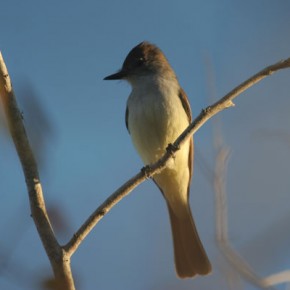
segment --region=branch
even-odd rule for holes
[[[279,62],[265,68],[235,88],[221,99],[217,102],[203,110],[197,117],[169,148],[160,160],[153,164],[147,167],[124,184],[117,190],[100,206],[93,213],[83,224],[74,235],[72,238],[64,247],[70,257],[75,252],[82,241],[102,218],[108,212],[123,198],[130,193],[133,189],[147,178],[151,177],[163,170],[176,151],[205,123],[212,117],[219,112],[234,105],[232,101],[235,98],[240,94],[264,78],[279,70],[290,67],[290,58]]]
[[[23,119],[16,102],[9,75],[3,59],[0,52],[0,94],[5,113],[8,121],[8,126],[18,154],[23,170],[29,195],[30,205],[33,219],[53,269],[56,280],[54,288],[73,290],[75,289],[70,266],[70,257],[75,252],[82,241],[99,221],[108,212],[123,198],[127,195],[138,185],[146,179],[151,177],[165,168],[170,159],[174,154],[206,121],[219,112],[234,105],[232,100],[244,91],[267,76],[281,69],[290,67],[290,58],[268,67],[264,69],[237,87],[219,101],[203,110],[199,115],[180,136],[173,144],[173,146],[169,146],[164,155],[160,160],[153,164],[146,167],[124,184],[116,191],[100,206],[96,210],[84,223],[65,246],[61,247],[58,243],[53,232],[46,209],[37,167],[34,156],[29,143],[23,123]]]
[[[31,148],[27,136],[23,123],[23,117],[18,108],[16,100],[9,75],[1,53],[0,51],[0,95],[8,124],[8,127],[18,154],[23,170],[28,191],[31,211],[31,214],[44,247],[49,258],[58,284],[63,286],[63,289],[74,289],[74,286],[70,269],[70,259],[66,257],[65,253],[59,245],[55,237],[47,212],[41,186],[37,165]]]
[[[263,278],[256,274],[254,270],[232,246],[228,237],[228,228],[227,205],[226,181],[225,183],[227,172],[227,166],[230,150],[221,140],[216,146],[217,152],[214,184],[216,211],[216,238],[217,244],[221,252],[229,263],[230,263],[231,269],[235,269],[243,278],[252,284],[262,289],[276,289],[273,286],[283,283],[290,283],[290,270],[287,270],[276,273]]]
[[[216,238],[217,244],[221,252],[229,263],[231,267],[237,271],[244,279],[248,281],[252,284],[262,289],[266,289],[265,288],[274,290],[275,288],[271,287],[275,284],[270,284],[270,280],[261,279],[250,266],[239,254],[232,246],[229,240],[228,235],[228,227],[227,206],[226,181],[225,183],[227,167],[227,162],[230,154],[230,150],[224,144],[220,143],[217,147],[217,153],[215,173],[214,186],[216,203]]]

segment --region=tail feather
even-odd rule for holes
[[[175,265],[177,274],[180,278],[187,278],[195,276],[196,274],[203,275],[209,274],[211,271],[211,265],[206,254],[199,237],[193,220],[189,206],[186,209],[187,213],[183,214],[182,218],[176,216],[168,204],[169,213],[171,224],[173,238],[174,248]]]

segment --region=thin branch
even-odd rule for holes
[[[246,280],[258,287],[262,289],[276,289],[272,286],[282,283],[286,283],[290,281],[290,271],[288,270],[270,275],[264,278],[259,277],[251,267],[239,254],[232,246],[228,237],[228,226],[227,207],[225,181],[227,166],[230,150],[223,144],[219,144],[218,148],[215,172],[215,179],[214,184],[216,203],[216,236],[217,244],[221,252],[232,267],[234,269]]]
[[[23,123],[23,118],[17,106],[9,75],[3,59],[0,52],[0,93],[8,124],[9,129],[22,165],[29,194],[31,205],[32,216],[39,232],[41,237],[42,237],[45,248],[54,248],[57,246],[57,242],[54,236],[52,228],[48,218],[44,202],[41,185],[39,181],[39,175],[35,159],[29,143]]]
[[[290,58],[279,62],[265,68],[235,88],[221,99],[217,102],[203,110],[197,117],[169,148],[160,160],[153,164],[147,167],[124,184],[109,197],[83,224],[74,235],[72,238],[64,247],[68,254],[72,255],[76,250],[82,241],[105,214],[111,210],[113,206],[132,191],[135,187],[141,183],[147,178],[151,177],[165,168],[169,160],[180,147],[205,123],[212,117],[219,112],[234,105],[232,101],[235,98],[240,94],[264,78],[279,70],[290,67]]]
[[[112,208],[127,195],[136,187],[141,183],[147,178],[145,171],[142,171],[136,175],[129,180],[125,183],[110,196],[96,209],[73,236],[71,240],[64,246],[64,248],[70,257],[74,252],[75,252],[82,241],[90,232],[93,228]],[[158,172],[163,169],[166,165],[164,164],[159,168],[154,171]]]
[[[64,289],[74,289],[73,281],[70,269],[69,260],[62,249],[59,245],[55,237],[47,212],[41,186],[37,165],[31,148],[27,136],[23,123],[23,117],[18,108],[16,100],[9,75],[4,60],[0,51],[0,95],[8,124],[9,130],[16,148],[23,170],[28,191],[32,217],[44,247],[49,258],[56,277],[60,285],[61,283]]]
[[[234,99],[249,88],[263,79],[268,76],[279,70],[283,69],[290,68],[290,57],[277,63],[269,66],[265,68],[235,88],[217,102],[203,110],[197,117],[188,127],[177,139],[174,144],[179,146],[186,142],[187,139],[193,134],[212,117],[219,112],[227,108],[234,106],[233,99]]]

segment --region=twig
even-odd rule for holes
[[[279,62],[265,68],[235,88],[221,99],[217,102],[203,110],[181,135],[176,140],[171,147],[171,151],[167,151],[160,160],[150,166],[146,171],[142,171],[124,184],[107,199],[83,224],[74,235],[70,241],[64,246],[67,252],[71,255],[76,251],[81,242],[88,234],[91,230],[106,213],[111,210],[114,205],[127,195],[138,185],[143,182],[146,178],[151,177],[165,168],[169,160],[172,156],[172,153],[176,152],[180,146],[186,142],[198,129],[212,117],[219,112],[234,105],[232,101],[235,98],[240,94],[264,78],[279,70],[290,67],[290,58]]]

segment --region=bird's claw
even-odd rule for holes
[[[178,151],[180,148],[180,147],[175,145],[171,143],[169,143],[166,149],[166,150],[171,156],[171,157],[175,158],[175,154],[177,150]]]
[[[146,177],[146,179],[150,179],[151,175],[150,177],[151,173],[151,169],[150,165],[148,165],[144,166],[141,170],[142,174],[143,172]]]

